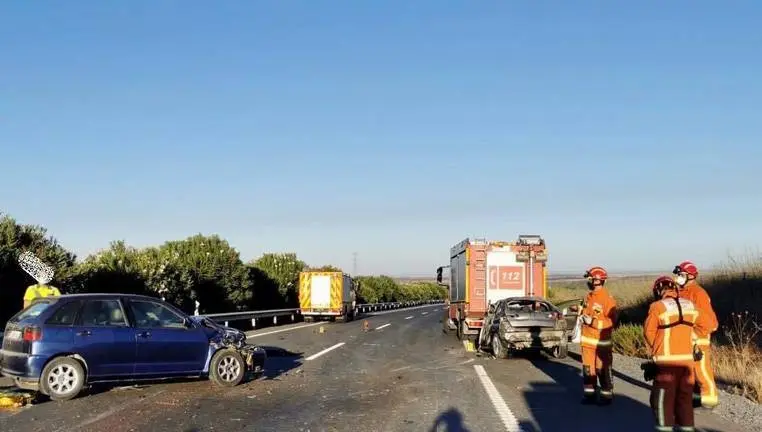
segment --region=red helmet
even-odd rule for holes
[[[608,276],[606,271],[604,268],[597,266],[591,268],[586,271],[583,277],[588,278],[598,279],[602,281],[606,280]]]
[[[654,282],[652,287],[652,291],[655,298],[659,299],[663,297],[664,292],[668,291],[679,292],[679,287],[675,281],[671,277],[667,276],[659,276]]]
[[[686,273],[694,277],[698,277],[698,268],[693,262],[689,261],[683,261],[673,269],[673,274]]]
[[[654,282],[652,288],[654,291],[669,290],[677,290],[679,285],[674,281],[672,277],[666,276],[659,276]]]

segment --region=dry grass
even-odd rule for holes
[[[751,254],[741,260],[730,258],[728,262],[702,277],[700,281],[710,295],[721,326],[719,331],[713,336],[712,362],[717,380],[753,400],[762,403],[762,350],[760,346],[761,327],[756,319],[762,316],[762,255]],[[613,342],[616,350],[622,354],[640,357],[647,357],[641,327],[652,299],[650,289],[652,281],[657,277],[635,277],[613,278],[607,281],[607,287],[617,301],[620,312],[620,326],[614,331]],[[553,285],[551,289],[551,299],[555,302],[583,297],[587,291],[584,281]]]

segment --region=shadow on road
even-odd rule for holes
[[[464,423],[463,416],[456,408],[451,408],[440,414],[435,420],[430,432],[469,432]]]
[[[651,391],[651,386],[620,372],[616,371],[616,362],[614,362],[613,373],[614,378],[616,378],[646,390]],[[568,357],[580,363],[582,362],[581,356],[580,354],[569,352]]]
[[[303,353],[295,353],[281,347],[258,345],[267,352],[267,358],[265,364],[264,373],[261,377],[265,380],[276,380],[283,375],[302,366],[303,362]]]
[[[528,422],[522,425],[526,431],[584,430],[588,432],[608,432],[615,430],[622,432],[654,430],[654,419],[650,407],[628,396],[617,393],[611,406],[581,405],[582,393],[582,384],[580,372],[576,367],[560,362],[539,359],[531,361],[534,366],[552,379],[555,383],[539,382],[530,382],[530,389],[523,392],[528,406],[535,420],[535,425]]]

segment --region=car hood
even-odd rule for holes
[[[242,345],[246,342],[246,337],[245,333],[237,329],[224,326],[208,318],[199,316],[192,316],[191,319],[198,324],[209,330],[210,330],[210,342],[228,344],[232,344],[237,346]]]

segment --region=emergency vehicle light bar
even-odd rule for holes
[[[544,244],[544,242],[541,236],[537,235],[520,235],[519,238],[519,243],[523,244],[532,245],[539,245]]]

